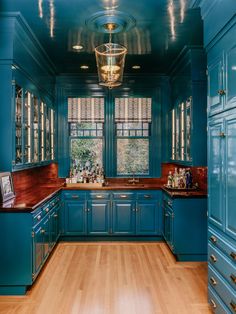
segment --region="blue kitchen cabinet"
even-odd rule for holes
[[[206,57],[203,48],[199,47],[197,48],[185,47],[177,60],[172,66],[172,70],[170,74],[171,101],[172,105],[172,109],[170,113],[170,141],[171,143],[169,148],[170,160],[184,165],[203,166],[207,164],[207,152],[206,148],[207,138],[207,134],[206,125],[207,121],[206,104],[207,100],[206,81]]]
[[[52,214],[57,207],[59,211],[60,196],[58,195],[41,205],[32,212],[21,212],[17,213],[8,211],[9,212],[0,212],[0,249],[1,253],[0,266],[0,295],[22,295],[26,293],[28,286],[32,285],[46,261],[53,247],[50,243],[52,242],[54,232],[52,229]]]
[[[113,234],[126,235],[134,235],[135,233],[135,222],[136,206],[135,201],[131,200],[125,200],[127,201],[120,200],[116,200],[114,201],[113,202],[113,225],[112,230]]]
[[[172,251],[180,261],[203,261],[207,259],[207,198],[171,198],[165,191],[163,194],[163,220],[164,222],[163,235],[167,243]]]
[[[236,186],[235,161],[236,151],[235,147],[236,135],[236,110],[230,110],[209,119],[208,130],[209,128],[208,148],[209,168],[208,172],[209,194],[208,208],[209,214],[209,222],[230,236],[231,238],[236,239],[236,210],[235,212],[236,196],[235,192]]]
[[[224,214],[222,210],[223,206],[224,198],[224,193],[222,183],[224,176],[224,171],[223,166],[225,162],[224,151],[225,147],[225,143],[224,122],[222,117],[217,117],[209,121],[208,128],[208,156],[209,160],[208,167],[208,189],[210,197],[208,201],[208,217],[210,222],[222,230],[223,230]]]
[[[107,235],[112,232],[109,230],[110,224],[110,201],[108,200],[89,200],[88,203],[87,214],[88,212],[88,234],[91,235]]]
[[[221,55],[216,57],[208,64],[208,68],[207,72],[208,76],[208,113],[212,115],[223,110],[224,106],[225,99],[224,95],[225,95],[223,79],[223,65],[224,65],[222,53]]]
[[[213,41],[211,44],[211,48],[208,52],[208,57],[207,55],[208,63],[208,112],[209,116],[211,116],[230,109],[234,108],[236,104],[236,93],[235,89],[236,79],[236,70],[235,66],[236,54],[235,36],[236,30],[236,26],[235,21],[228,30],[227,28],[224,35],[219,41]]]
[[[162,225],[161,202],[161,191],[147,191],[149,190],[141,192],[137,192],[136,211],[136,235],[161,235],[162,231]]]
[[[52,211],[52,212],[50,215],[50,221],[51,225],[50,228],[51,232],[50,247],[51,248],[56,244],[59,238],[60,234],[60,226],[59,222],[60,218],[60,210],[61,204],[58,204]]]
[[[86,224],[87,220],[86,206],[85,201],[69,201],[65,202],[65,223],[64,221],[65,227],[65,231],[67,235],[73,235],[86,234],[87,230]]]

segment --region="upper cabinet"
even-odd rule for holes
[[[50,162],[55,159],[55,140],[56,136],[55,127],[55,121],[56,113],[54,112],[55,92],[55,69],[44,50],[33,34],[28,26],[19,13],[11,13],[0,16],[1,27],[0,35],[2,39],[0,50],[0,72],[2,92],[1,95],[0,118],[0,145],[1,149],[0,160],[0,171],[13,171]],[[8,36],[1,36],[5,32]]]
[[[55,156],[55,120],[55,112],[39,98],[20,86],[16,84],[13,87],[13,91],[15,95],[14,109],[15,115],[15,124],[13,127],[15,130],[15,140],[13,152],[12,168],[13,170],[20,169],[39,164],[41,164],[47,161],[54,160]]]
[[[203,49],[194,47],[196,48],[185,48],[173,65],[170,79],[171,95],[172,109],[170,113],[171,136],[171,161],[189,165],[202,166],[206,165],[206,137],[207,133],[206,124],[206,111],[207,107],[206,86],[206,70],[205,55]]]
[[[236,49],[235,40],[236,24],[234,26],[224,31],[225,35],[221,40],[214,42],[209,46],[208,57],[208,66],[207,70],[208,76],[208,113],[210,116],[235,107],[236,103],[236,92],[235,88],[236,80]]]

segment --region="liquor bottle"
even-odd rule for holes
[[[173,181],[173,176],[171,171],[169,171],[168,180],[167,181],[167,185],[168,187],[172,187]]]

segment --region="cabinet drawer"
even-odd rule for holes
[[[229,313],[229,311],[218,295],[214,292],[214,291],[210,286],[208,292],[208,296],[209,304],[210,304],[212,309],[215,314],[224,314]]]
[[[138,192],[137,194],[137,198],[138,200],[142,200],[157,199],[158,198],[158,194],[154,192],[147,191],[145,192]]]
[[[225,281],[221,275],[216,272],[210,265],[208,270],[209,280],[209,284],[215,292],[216,291],[221,297],[221,298],[226,305],[233,313],[235,312],[236,314],[236,298],[235,293]]]
[[[227,259],[218,249],[213,247],[209,244],[208,249],[208,258],[210,265],[212,265],[226,280],[231,286],[233,288],[236,290],[236,265],[233,265],[230,260]]]
[[[64,199],[67,200],[85,200],[86,196],[86,193],[85,193],[78,191],[67,191],[63,193]]]
[[[212,246],[218,248],[224,252],[228,258],[234,262],[235,262],[235,268],[236,266],[236,249],[221,236],[223,235],[220,235],[216,232],[210,228],[209,229],[208,234],[208,238],[211,243]]]
[[[60,201],[60,198],[61,197],[57,196],[55,198],[54,197],[50,203],[50,207],[52,208],[57,205],[58,205]]]
[[[116,199],[134,199],[135,197],[135,193],[129,192],[117,192],[113,193],[113,198]]]
[[[91,199],[98,199],[96,200],[103,199],[108,199],[110,198],[110,194],[109,192],[105,192],[101,191],[102,192],[92,192],[88,194],[88,198]]]

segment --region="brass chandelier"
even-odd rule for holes
[[[109,33],[109,42],[98,46],[95,49],[95,53],[98,73],[99,85],[105,86],[109,88],[117,87],[121,85],[123,80],[123,74],[125,61],[125,57],[127,52],[127,48],[121,45],[116,43],[112,43],[112,33],[118,26],[114,23],[107,23],[103,26]]]

